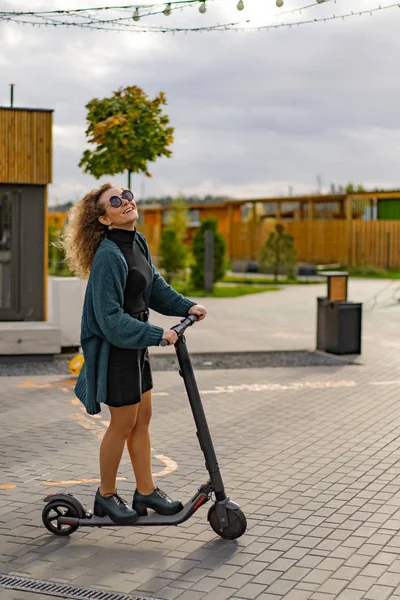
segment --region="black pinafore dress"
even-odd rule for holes
[[[111,345],[109,355],[107,374],[107,405],[113,407],[120,407],[139,403],[143,393],[152,389],[153,385],[148,349],[131,349],[121,348]],[[147,321],[149,317],[149,310],[144,299],[143,293],[151,282],[153,276],[152,269],[136,239],[136,231],[130,231],[119,229],[113,229],[107,232],[107,238],[117,244],[124,256],[128,266],[128,274],[124,294],[124,302],[123,309],[129,315],[142,321]]]

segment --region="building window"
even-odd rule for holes
[[[168,225],[168,221],[170,214],[171,211],[167,210],[163,210],[162,213],[162,222],[163,226],[167,227]]]
[[[200,210],[198,209],[190,209],[189,212],[189,226],[194,227],[196,227],[200,226]]]

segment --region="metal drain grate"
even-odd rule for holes
[[[85,588],[71,585],[19,576],[0,574],[0,587],[13,590],[42,594],[50,596],[74,600],[157,600],[159,599],[134,595],[134,596],[116,592],[112,592],[90,588]]]

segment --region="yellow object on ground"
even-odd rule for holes
[[[84,359],[83,354],[79,353],[72,358],[69,363],[69,370],[71,374],[75,375],[79,375],[80,372],[84,362]]]

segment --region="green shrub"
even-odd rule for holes
[[[263,247],[261,248],[259,260],[261,271],[266,273],[271,269],[276,282],[278,279],[278,275],[283,272],[290,278],[294,277],[295,273],[296,255],[293,237],[288,234],[284,233],[284,226],[280,224],[276,224],[274,232],[271,232]]]
[[[177,233],[177,238],[180,242],[184,242],[189,224],[189,214],[187,208],[186,202],[182,195],[180,195],[174,199],[168,211],[167,224],[167,229],[172,229]]]
[[[186,249],[183,243],[178,238],[178,236],[175,230],[167,228],[162,233],[160,243],[160,266],[165,272],[165,278],[168,283],[171,283],[173,277],[185,268],[186,262]]]
[[[65,264],[65,252],[60,240],[63,230],[49,225],[48,232],[48,267],[50,275],[55,275],[64,276],[66,272],[70,274]]]

